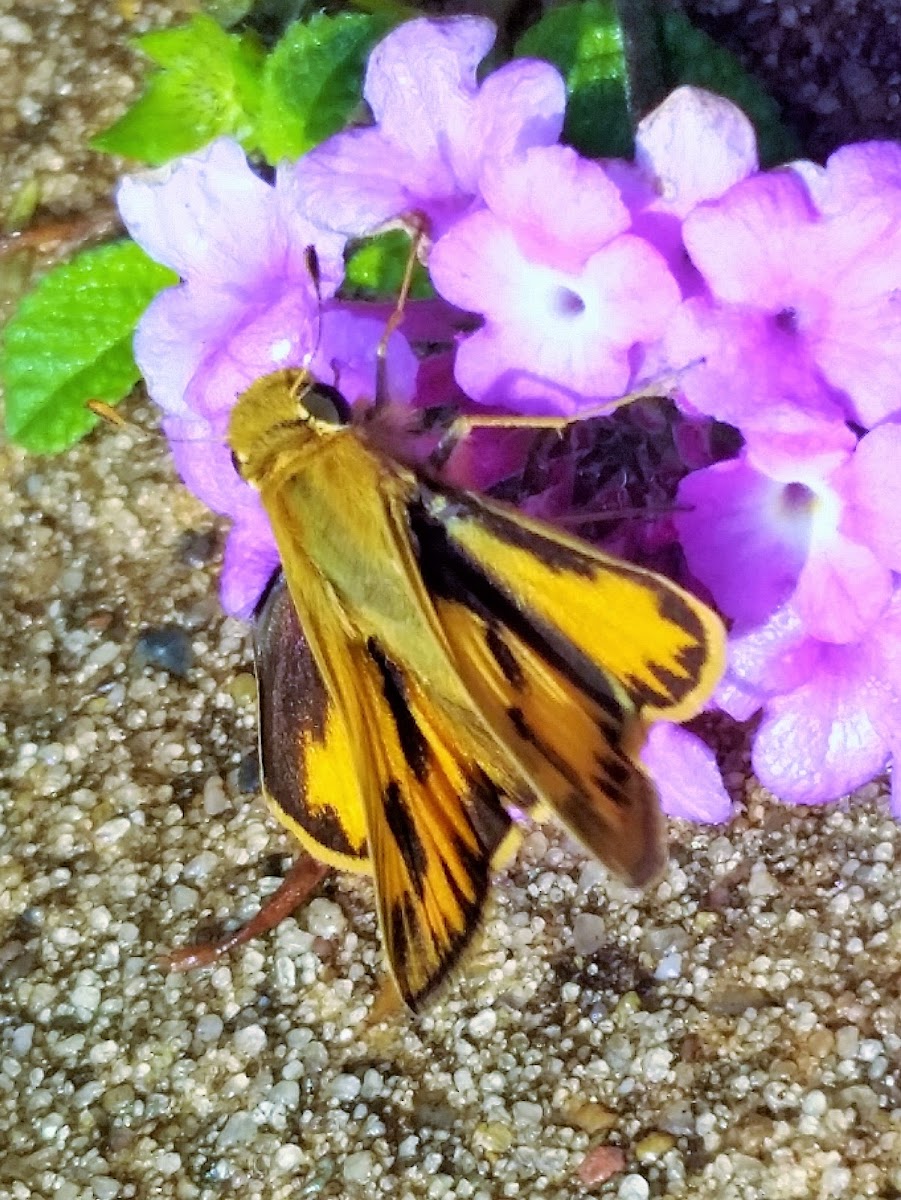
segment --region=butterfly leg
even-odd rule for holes
[[[159,957],[158,964],[173,973],[211,965],[235,948],[269,931],[298,908],[325,877],[331,868],[303,852],[276,891],[248,923],[216,941],[183,947]]]
[[[480,428],[550,430],[562,431],[573,424],[598,417],[611,415],[616,409],[639,399],[669,396],[675,391],[683,374],[704,360],[698,359],[625,395],[582,410],[577,413],[563,416],[541,415],[460,413],[451,420],[428,459],[429,466],[436,471],[445,466],[456,446],[474,430]]]
[[[445,466],[458,445],[475,430],[485,428],[504,429],[555,430],[561,433],[576,420],[582,419],[581,415],[577,417],[526,416],[511,414],[485,414],[457,413],[447,425],[427,460],[429,467],[438,472]]]
[[[372,408],[376,410],[390,401],[390,397],[387,384],[387,351],[390,338],[400,326],[404,318],[405,307],[412,284],[413,274],[420,250],[426,238],[427,230],[425,216],[415,213],[409,216],[408,220],[412,227],[410,248],[399,293],[395,307],[386,324],[377,348],[376,381],[375,397]]]

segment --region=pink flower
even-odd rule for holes
[[[530,146],[555,144],[561,132],[565,105],[565,86],[558,72],[547,63],[523,59],[506,64],[478,84],[476,70],[495,40],[495,26],[484,18],[464,16],[438,21],[423,19],[407,22],[388,35],[371,53],[363,91],[376,122],[372,127],[348,130],[331,138],[302,158],[293,171],[298,206],[314,221],[351,237],[371,233],[390,221],[414,211],[426,215],[432,235],[437,237],[471,206],[478,193],[482,163],[500,161]]]
[[[781,800],[805,804],[832,802],[862,785],[885,768],[901,746],[901,590],[896,588],[888,605],[862,639],[847,645],[810,638],[798,613],[789,604],[775,613],[765,625],[731,641],[728,672],[716,695],[721,707],[737,719],[745,720],[761,707],[764,714],[754,739],[751,764],[759,780]],[[901,792],[896,771],[892,783],[892,810],[901,818]]]
[[[901,373],[901,184],[897,180],[896,153],[887,151],[866,155],[842,155],[820,176],[808,167],[758,174],[735,185],[720,200],[702,205],[686,217],[683,229],[685,244],[711,294],[687,299],[673,322],[665,346],[670,363],[683,364],[703,356],[705,363],[687,374],[683,382],[686,400],[696,409],[747,429],[766,427],[771,406],[789,402],[826,417],[844,417],[870,427],[900,410],[897,381]]]
[[[754,438],[739,457],[688,475],[679,488],[679,502],[685,508],[674,518],[690,569],[712,594],[719,607],[743,629],[765,621],[789,600],[806,633],[826,642],[857,643],[877,621],[893,595],[893,572],[901,569],[901,529],[898,522],[901,482],[896,465],[901,461],[901,427],[887,424],[869,433],[859,443],[845,425],[784,427],[782,437]]]
[[[573,413],[627,392],[640,344],[660,337],[679,299],[679,291],[661,255],[647,242],[628,233],[630,216],[602,167],[583,159],[567,147],[544,147],[484,168],[482,186],[486,207],[460,219],[433,247],[429,266],[438,293],[458,307],[483,315],[484,325],[458,346],[456,377],[465,392],[478,401],[529,412]]]

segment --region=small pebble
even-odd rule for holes
[[[839,1058],[846,1060],[856,1059],[858,1052],[860,1040],[859,1030],[853,1026],[846,1026],[839,1029],[835,1035],[835,1047]]]
[[[642,1163],[656,1160],[672,1148],[675,1143],[675,1137],[669,1133],[657,1131],[649,1134],[638,1141],[634,1147],[634,1155],[637,1161]]]
[[[274,1164],[277,1170],[282,1173],[292,1173],[303,1164],[306,1158],[305,1152],[299,1146],[292,1144],[286,1144],[279,1147],[274,1156]]]
[[[327,1093],[342,1102],[354,1101],[360,1094],[362,1088],[361,1081],[357,1076],[345,1073],[336,1076],[329,1085]]]
[[[657,1047],[644,1055],[641,1061],[642,1071],[646,1079],[650,1082],[662,1082],[666,1077],[670,1069],[673,1058],[672,1052],[662,1047]]]
[[[471,1036],[478,1039],[483,1039],[491,1036],[496,1029],[497,1017],[494,1009],[485,1009],[471,1018],[468,1024],[468,1030]]]
[[[540,1104],[528,1101],[516,1101],[512,1107],[512,1114],[517,1126],[539,1126],[543,1120],[543,1109]]]
[[[99,1006],[101,999],[101,991],[97,986],[84,984],[77,986],[72,990],[70,998],[73,1007],[83,1016],[91,1017]]]
[[[577,1174],[580,1181],[583,1185],[588,1186],[604,1182],[623,1171],[626,1163],[626,1158],[622,1149],[615,1146],[602,1145],[595,1148],[588,1153],[579,1167]]]
[[[235,1033],[233,1041],[236,1052],[248,1058],[257,1058],[265,1049],[268,1041],[266,1033],[259,1024],[250,1024],[240,1029]]]
[[[625,1176],[619,1185],[617,1196],[618,1200],[647,1200],[650,1194],[650,1187],[647,1181],[643,1176],[636,1174],[630,1174]]]
[[[343,1167],[343,1176],[346,1183],[363,1183],[369,1180],[374,1168],[374,1157],[370,1151],[359,1151],[351,1154],[345,1159]]]
[[[202,1015],[198,1020],[195,1029],[195,1036],[202,1042],[214,1042],[218,1040],[222,1033],[224,1025],[221,1017],[214,1013]]]
[[[321,897],[316,897],[307,904],[304,914],[304,922],[309,932],[316,936],[324,938],[331,938],[341,933],[346,924],[346,919],[340,907],[333,902]]]
[[[616,1113],[597,1102],[583,1102],[567,1112],[567,1117],[577,1127],[590,1134],[594,1134],[613,1128],[617,1123],[618,1119]]]
[[[194,656],[190,636],[182,629],[176,626],[161,626],[155,628],[144,630],[138,638],[133,655],[134,661],[140,666],[151,666],[165,671],[177,677],[186,677],[193,663]]]
[[[255,749],[243,757],[237,771],[236,784],[238,791],[243,795],[250,795],[259,792],[261,785],[259,752]]]
[[[226,1149],[232,1146],[245,1145],[253,1141],[257,1134],[257,1125],[250,1113],[238,1112],[230,1116],[216,1139],[216,1144],[219,1149]]]
[[[665,981],[679,978],[682,972],[682,957],[681,953],[674,952],[664,956],[658,963],[653,974],[656,980]]]
[[[206,780],[203,790],[203,804],[204,812],[210,816],[218,816],[227,811],[230,805],[224,787],[222,779],[218,776],[211,776]]]
[[[573,940],[575,952],[579,955],[586,956],[595,954],[607,941],[606,924],[600,916],[590,913],[581,913],[576,916],[573,926]]]
[[[750,878],[748,884],[748,891],[751,896],[762,898],[778,895],[780,889],[779,885],[763,864],[758,862],[752,866]]]

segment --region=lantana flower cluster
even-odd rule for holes
[[[338,134],[265,181],[251,169],[237,144],[223,139],[157,173],[123,180],[118,205],[130,233],[151,256],[175,269],[183,282],[157,297],[140,323],[135,350],[185,482],[212,508],[232,518],[221,583],[226,610],[247,616],[278,560],[260,501],[233,471],[224,432],[234,400],[254,379],[280,367],[306,365],[356,403],[372,399],[384,313],[340,298],[347,244],[415,216],[425,229],[424,257],[438,300],[413,304],[388,349],[388,390],[398,406],[455,402],[517,413],[577,416],[616,406],[619,398],[657,383],[674,397],[680,480],[669,511],[654,518],[655,539],[673,548],[685,582],[712,600],[730,626],[728,667],[714,705],[739,721],[757,717],[752,763],[758,778],[782,800],[811,804],[835,800],[883,771],[901,742],[901,148],[887,141],[844,146],[823,167],[807,162],[761,171],[751,124],[733,104],[697,89],[681,88],[640,125],[634,161],[591,161],[561,142],[566,95],[563,79],[549,63],[519,58],[478,80],[477,71],[495,38],[490,21],[469,17],[402,24],[372,52],[364,86],[373,124]],[[645,753],[670,814],[724,821],[732,808],[710,747],[683,728],[661,725],[652,730]],[[457,462],[457,481],[483,487],[515,469],[508,443],[482,435]],[[313,245],[321,267],[315,284],[305,248]],[[892,804],[901,816],[901,786],[895,783]]]

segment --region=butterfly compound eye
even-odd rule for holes
[[[349,423],[351,414],[348,403],[341,393],[333,386],[321,383],[317,383],[303,394],[302,401],[304,407],[313,418],[332,425],[341,426]]]

